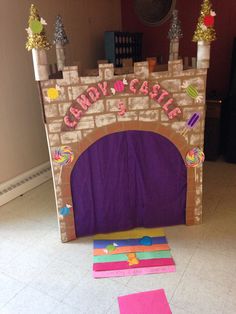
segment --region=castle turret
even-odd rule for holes
[[[54,37],[54,43],[56,48],[57,66],[59,71],[62,71],[65,65],[65,55],[64,46],[69,42],[67,36],[65,32],[63,22],[62,24],[62,19],[60,15],[57,15],[56,19]]]
[[[29,18],[28,27],[26,30],[28,34],[28,39],[26,45],[26,50],[32,50],[33,63],[35,76],[35,80],[38,81],[47,80],[49,76],[48,64],[47,59],[46,50],[50,48],[50,45],[46,37],[44,29],[44,25],[48,25],[45,20],[39,16],[37,8],[32,4],[30,10],[30,14]]]
[[[183,33],[182,33],[180,20],[178,18],[178,11],[176,10],[173,11],[173,16],[168,34],[168,38],[170,39],[170,43],[169,60],[170,61],[178,60],[179,58],[179,39],[183,37]]]
[[[215,40],[216,39],[216,35],[214,27],[214,18],[216,14],[212,9],[211,11],[212,5],[210,1],[211,0],[203,0],[202,6],[201,7],[201,11],[196,30],[194,34],[193,40],[194,42],[198,42],[197,59],[197,68],[209,68],[210,58],[210,50],[211,42]]]

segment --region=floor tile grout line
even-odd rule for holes
[[[22,292],[27,286],[26,284],[25,286],[20,289],[13,297],[8,300],[6,304],[4,304],[2,308],[1,306],[0,309],[4,309],[4,307],[6,307],[15,297],[16,299],[16,296]]]
[[[187,269],[191,262],[193,258],[193,257],[198,249],[198,246],[197,246],[194,251],[187,264],[186,265],[185,270],[184,270],[182,275],[181,275],[179,280],[178,281],[175,289],[174,290],[170,299],[170,303],[174,297],[177,290],[179,286],[179,285],[186,273]]]

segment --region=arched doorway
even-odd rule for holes
[[[181,155],[175,145],[164,137],[156,133],[147,131],[124,131],[104,136],[89,147],[77,160],[71,174],[71,188],[74,212],[76,235],[80,236],[125,230],[137,227],[152,227],[167,226],[185,223],[186,196],[187,190],[187,170]]]

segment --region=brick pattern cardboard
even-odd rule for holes
[[[74,154],[74,161],[62,168],[51,160],[58,213],[58,217],[62,242],[66,242],[76,238],[73,211],[73,206],[67,215],[61,215],[59,211],[67,205],[72,206],[70,179],[71,172],[76,161],[83,152],[92,144],[105,135],[120,131],[131,130],[139,130],[150,131],[161,134],[172,142],[178,149],[184,160],[188,151],[195,147],[203,149],[205,108],[206,69],[191,69],[183,70],[183,64],[182,59],[168,62],[168,70],[159,72],[149,72],[148,62],[139,62],[134,64],[133,73],[119,76],[114,75],[114,68],[112,64],[99,64],[99,76],[79,77],[77,66],[63,67],[63,79],[48,80],[41,82],[41,89],[43,97],[43,108],[46,119],[46,130],[51,158],[56,148],[63,146],[70,146]],[[74,128],[65,128],[65,118],[78,97],[83,94],[88,95],[89,88],[97,88],[99,83],[106,82],[109,88],[116,81],[123,81],[124,77],[129,82],[136,79],[142,82],[147,81],[150,86],[157,84],[167,91],[169,99],[173,99],[168,105],[173,105],[180,111],[170,119],[163,108],[163,103],[155,101],[150,95],[150,91],[145,95],[145,85],[144,92],[132,93],[126,85],[124,90],[114,94],[103,95],[96,100],[92,95],[92,104],[85,110],[80,106],[82,113]],[[202,214],[202,165],[195,169],[187,168],[187,188],[186,225],[201,224]],[[187,94],[182,87],[184,82],[195,87],[201,97],[198,102]],[[183,133],[187,122],[196,111],[201,117],[195,127]],[[59,98],[48,100],[47,94],[48,88],[59,88]],[[126,112],[122,115],[118,114],[120,102],[125,106]],[[118,88],[122,89],[121,83]]]

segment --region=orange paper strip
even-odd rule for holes
[[[135,252],[146,252],[166,250],[170,250],[170,248],[168,244],[155,244],[151,246],[142,246],[144,245],[136,246],[118,247],[113,251],[108,253],[109,254],[117,254]],[[99,255],[106,255],[106,251],[105,253],[104,249],[94,249],[93,252],[94,256]]]

